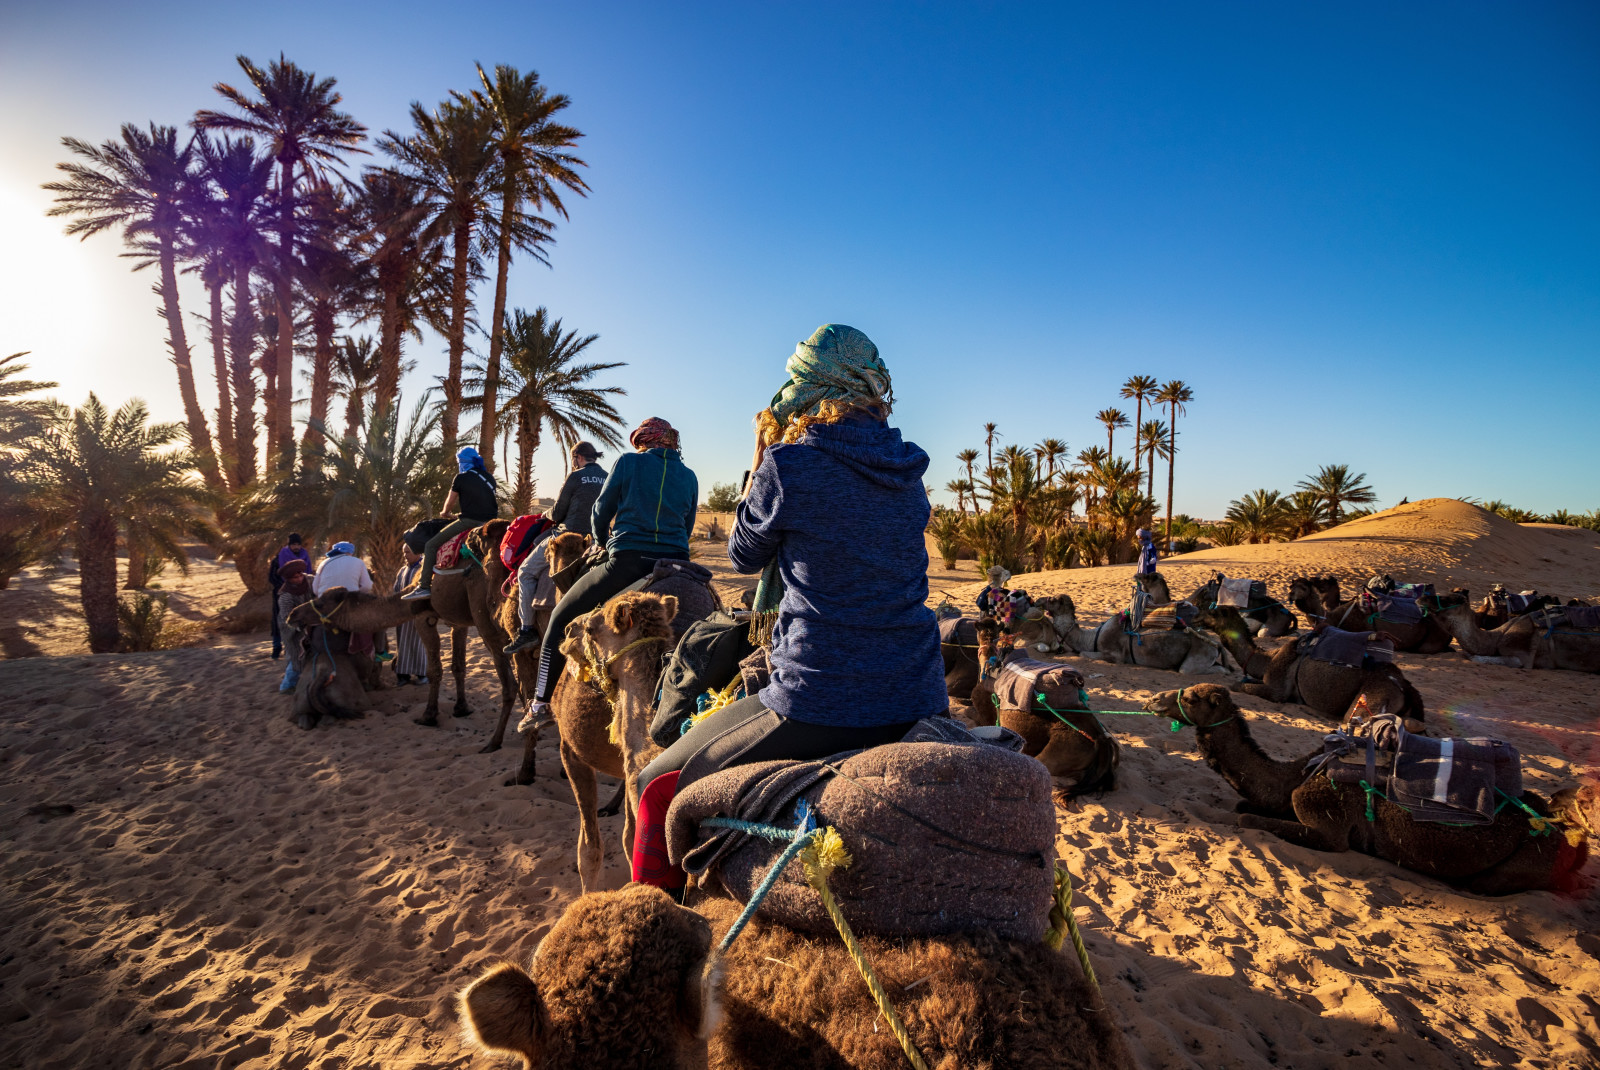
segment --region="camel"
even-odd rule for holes
[[[1546,608],[1514,618],[1497,628],[1486,631],[1477,626],[1465,591],[1440,597],[1440,606],[1429,614],[1460,646],[1463,655],[1480,664],[1495,664],[1527,669],[1548,668],[1584,672],[1600,672],[1600,630],[1574,627],[1561,619],[1561,609]]]
[[[1390,636],[1397,651],[1432,655],[1448,649],[1451,637],[1433,618],[1432,610],[1425,608],[1424,618],[1416,624],[1389,621],[1363,610],[1359,596],[1341,603],[1338,580],[1330,576],[1298,577],[1291,581],[1290,598],[1292,604],[1319,625],[1325,625],[1349,631],[1371,630]]]
[[[586,894],[572,903],[540,944],[527,968],[502,961],[476,978],[459,997],[467,1039],[492,1052],[519,1055],[528,1070],[582,1067],[586,1070],[748,1070],[780,1065],[791,1070],[902,1070],[908,1063],[838,937],[810,937],[758,920],[742,931],[725,953],[714,949],[739,912],[738,904],[719,898],[690,911],[653,886],[631,885],[618,891]],[[931,1068],[1002,1067],[1015,1070],[1130,1070],[1134,1066],[1118,1030],[1071,955],[1039,943],[1004,941],[984,932],[956,936],[858,939],[919,1052]]]
[[[1270,654],[1257,649],[1237,608],[1218,607],[1201,611],[1201,619],[1221,639],[1250,679],[1234,686],[1236,691],[1275,702],[1297,702],[1329,718],[1342,721],[1359,695],[1375,713],[1381,709],[1405,717],[1408,730],[1421,732],[1424,713],[1422,697],[1393,663],[1382,663],[1360,668],[1319,660],[1301,654],[1299,641],[1289,641]]]
[[[1018,710],[1000,710],[994,698],[996,683],[992,674],[978,681],[970,692],[969,715],[974,725],[996,723],[1019,734],[1025,741],[1023,753],[1042,762],[1055,782],[1057,802],[1082,794],[1114,790],[1120,751],[1116,741],[1084,704],[1063,707],[1057,711],[1062,717]],[[980,663],[987,665],[996,652],[1000,629],[992,620],[978,621],[975,629]]]
[[[969,699],[980,675],[980,663],[977,657],[977,644],[976,622],[970,618],[961,617],[957,626],[951,642],[945,642],[941,636],[941,650],[947,693],[951,699],[964,702]]]
[[[597,772],[621,779],[625,798],[622,839],[624,855],[631,860],[638,803],[636,776],[660,750],[649,740],[648,729],[662,654],[674,641],[671,624],[678,612],[678,599],[674,596],[627,591],[569,626],[562,648],[569,661],[552,695],[551,710],[560,735],[560,756],[579,810],[578,869],[583,892],[599,888],[604,852],[597,811]],[[603,692],[583,681],[587,675]]]
[[[1218,644],[1192,628],[1174,629],[1148,629],[1138,632],[1129,631],[1126,614],[1117,613],[1096,628],[1082,628],[1077,625],[1075,606],[1070,596],[1064,594],[1041,600],[1050,613],[1054,630],[1064,646],[1080,655],[1115,664],[1128,664],[1173,670],[1186,674],[1213,674],[1226,672]]]
[[[1414,821],[1407,809],[1384,798],[1373,798],[1371,821],[1367,817],[1367,797],[1359,787],[1337,784],[1324,775],[1305,776],[1306,758],[1283,762],[1272,758],[1252,739],[1246,719],[1223,686],[1199,683],[1185,689],[1158,693],[1144,709],[1194,727],[1204,760],[1246,799],[1252,811],[1240,815],[1239,826],[1271,832],[1298,846],[1331,853],[1354,849],[1483,895],[1501,895],[1533,890],[1570,890],[1589,853],[1587,839],[1600,819],[1600,793],[1593,785],[1562,790],[1549,800],[1530,790],[1520,800],[1542,818],[1555,818],[1566,827],[1535,836],[1527,812],[1507,805],[1491,825],[1459,825]]]
[[[408,622],[414,625],[430,657],[428,702],[417,725],[437,727],[442,673],[441,644],[437,625],[448,624],[452,634],[452,669],[456,690],[453,716],[462,717],[472,714],[466,699],[466,650],[469,627],[476,627],[497,671],[501,687],[501,717],[493,740],[483,750],[484,754],[498,749],[514,702],[516,683],[503,649],[510,639],[498,623],[496,611],[501,600],[500,585],[482,568],[473,568],[464,573],[438,575],[431,598],[423,602],[403,601],[399,594],[372,595],[335,588],[294,611],[309,618],[313,614],[348,632],[376,632]],[[465,546],[493,571],[498,563],[498,545],[509,522],[498,519],[469,532]],[[500,576],[504,577],[504,565],[499,565]]]
[[[1249,598],[1249,606],[1240,612],[1254,634],[1275,638],[1289,634],[1296,629],[1296,618],[1283,604],[1267,595],[1259,595],[1252,593]],[[1194,606],[1210,606],[1216,604],[1221,586],[1222,573],[1217,573],[1214,577],[1191,594],[1186,600]]]
[[[300,640],[304,645],[304,666],[297,684],[290,718],[302,729],[311,730],[326,716],[341,718],[360,718],[368,707],[366,696],[367,677],[376,674],[364,670],[360,662],[364,660],[369,671],[377,668],[371,658],[354,659],[348,654],[349,633],[332,634],[318,621],[300,633]]]

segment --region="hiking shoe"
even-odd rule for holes
[[[431,598],[431,590],[426,587],[419,587],[401,595],[401,600],[411,601],[420,600],[425,600]]]
[[[516,636],[504,649],[505,654],[512,655],[523,651],[539,644],[540,638],[536,628],[521,628]]]
[[[518,724],[517,729],[518,733],[524,733],[531,728],[540,729],[553,722],[548,703],[535,701],[530,704],[526,713]]]

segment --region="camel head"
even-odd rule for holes
[[[1308,582],[1313,590],[1320,598],[1325,609],[1330,610],[1342,601],[1340,583],[1337,577],[1330,575],[1323,575],[1308,578]]]
[[[707,1040],[720,1021],[718,960],[713,952],[710,925],[701,915],[677,905],[661,890],[637,883],[616,891],[585,894],[573,902],[539,945],[527,969],[506,961],[491,967],[472,982],[458,998],[467,1041],[489,1051],[521,1056],[527,1069],[581,1066],[598,1070],[651,1067],[666,1070],[703,1070],[708,1064]]]
[[[1058,638],[1064,637],[1077,628],[1075,604],[1069,595],[1064,593],[1039,599],[1036,604],[1042,606],[1049,615],[1052,627]]]
[[[1154,604],[1165,604],[1173,601],[1166,580],[1160,572],[1145,574],[1137,574],[1135,578],[1136,586],[1144,591],[1151,599]]]
[[[1203,624],[1226,642],[1249,644],[1252,648],[1256,645],[1247,623],[1238,609],[1232,606],[1214,605],[1210,608],[1200,605],[1196,607],[1198,621]]]
[[[1289,600],[1290,604],[1307,612],[1312,612],[1306,609],[1308,605],[1319,611],[1323,609],[1320,596],[1313,584],[1313,579],[1306,577],[1300,576],[1292,579],[1289,588]],[[1322,615],[1318,611],[1315,615]]]
[[[1203,729],[1216,726],[1242,717],[1227,688],[1216,683],[1200,683],[1183,689],[1160,692],[1144,705],[1145,711],[1170,718],[1176,723]]]
[[[558,586],[564,591],[573,581],[569,578],[563,578],[563,574],[581,559],[591,543],[590,537],[576,532],[565,532],[549,539],[545,546],[546,560],[551,574]]]

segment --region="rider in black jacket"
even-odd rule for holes
[[[607,472],[597,464],[600,454],[589,441],[580,441],[571,450],[572,471],[565,481],[557,501],[549,515],[550,520],[557,524],[565,524],[567,530],[592,535],[591,516],[592,508],[607,478]]]

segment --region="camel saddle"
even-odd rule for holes
[[[1361,611],[1368,616],[1370,622],[1381,620],[1386,622],[1404,625],[1419,625],[1425,617],[1423,606],[1417,597],[1404,593],[1398,589],[1388,592],[1364,590],[1359,594]]]
[[[1219,576],[1218,589],[1216,600],[1217,606],[1226,606],[1241,609],[1248,609],[1252,598],[1268,599],[1267,585],[1262,581],[1245,578],[1229,578]]]
[[[1352,732],[1335,732],[1325,738],[1323,753],[1312,760],[1306,772],[1321,773],[1338,784],[1365,785],[1408,810],[1415,821],[1481,825],[1492,823],[1501,804],[1496,802],[1496,791],[1511,799],[1519,799],[1523,791],[1519,753],[1510,743],[1487,737],[1437,739],[1408,733],[1399,714],[1380,713]]]
[[[1348,631],[1328,626],[1300,640],[1299,652],[1313,659],[1361,669],[1368,658],[1378,662],[1392,662],[1394,658],[1394,639],[1384,633]]]
[[[920,721],[905,741],[809,762],[772,761],[732,767],[697,779],[679,792],[668,813],[668,853],[708,891],[747,903],[786,845],[738,831],[701,825],[706,818],[721,816],[787,829],[834,826],[853,860],[835,872],[828,883],[853,929],[889,936],[937,935],[984,930],[1006,939],[1035,942],[1047,932],[1053,897],[1056,827],[1049,774],[1037,760],[982,740],[948,717]],[[834,926],[799,864],[790,864],[778,877],[756,914],[806,933],[833,934]]]
[[[960,615],[938,618],[938,627],[941,645],[957,646],[966,649],[976,649],[977,643],[975,621]]]
[[[1536,626],[1552,631],[1559,630],[1581,630],[1586,631],[1600,629],[1600,607],[1588,606],[1559,606],[1545,608],[1539,611],[1535,619]]]
[[[1016,652],[1006,656],[996,679],[994,691],[999,709],[1033,711],[1040,705],[1047,710],[1079,709],[1084,707],[1083,676],[1076,670],[1061,664],[1027,657]]]
[[[1137,623],[1137,630],[1180,630],[1191,626],[1198,616],[1198,609],[1186,600],[1146,607]],[[1130,624],[1134,623],[1130,617]]]

